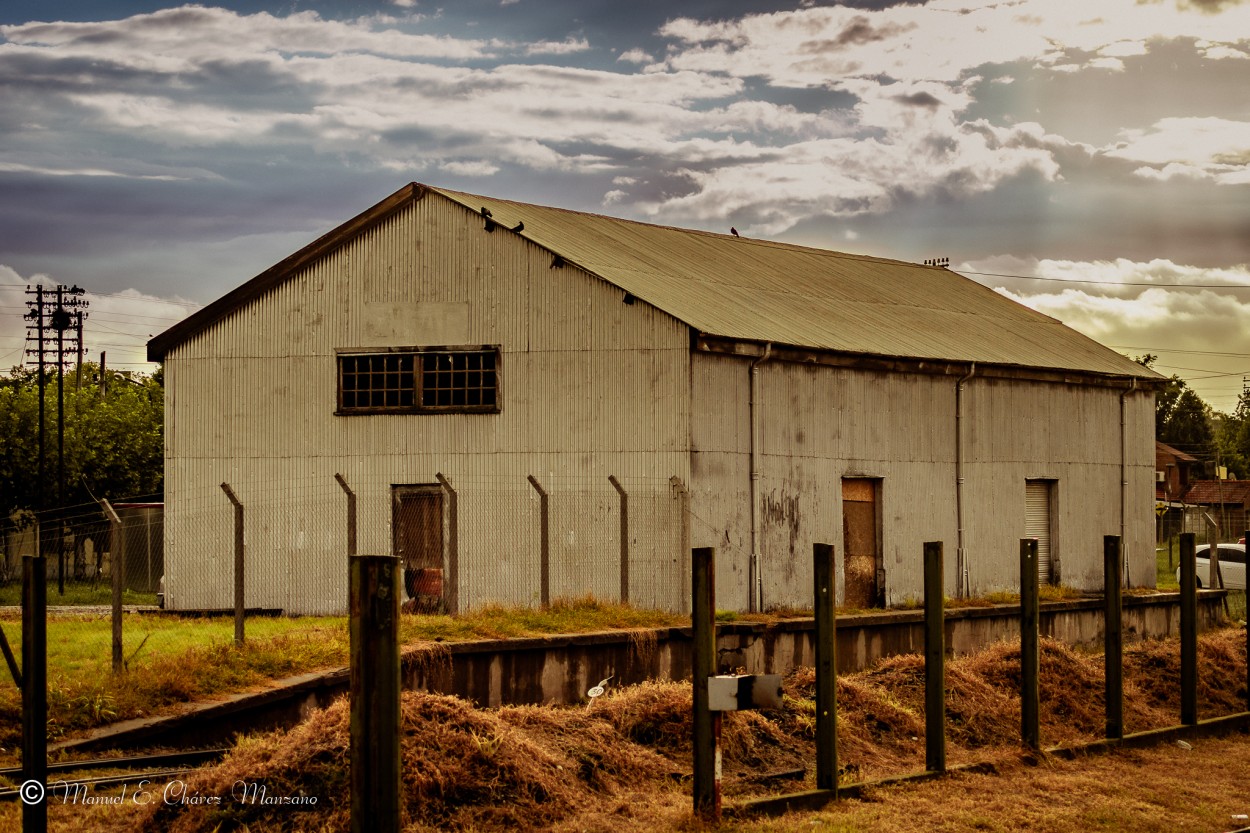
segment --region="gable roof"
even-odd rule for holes
[[[485,208],[496,223],[684,322],[700,334],[866,356],[899,357],[1047,369],[1142,380],[1160,380],[1161,376],[1052,319],[947,269],[767,241],[649,224],[411,184],[148,342],[149,360],[161,360],[165,353],[414,200],[432,197],[449,200],[478,215]]]
[[[1160,441],[1155,440],[1156,454],[1156,461],[1169,456],[1180,462],[1199,462],[1196,458],[1182,451]]]

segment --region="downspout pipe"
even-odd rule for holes
[[[957,598],[965,598],[970,594],[969,572],[965,544],[964,513],[964,386],[976,373],[976,363],[972,362],[966,375],[960,378],[956,385],[956,451],[955,455],[956,485],[957,547],[956,560]]]
[[[1120,532],[1122,563],[1122,574],[1123,586],[1127,588],[1131,587],[1128,571],[1128,548],[1126,538],[1127,524],[1128,492],[1127,409],[1127,398],[1137,389],[1137,379],[1133,378],[1129,386],[1120,396],[1120,431],[1121,435],[1120,462],[1121,497],[1120,516]]]
[[[759,450],[761,443],[757,435],[758,423],[757,415],[759,394],[758,389],[759,366],[770,359],[772,343],[768,341],[761,356],[751,362],[749,370],[749,425],[750,443],[749,466],[749,497],[751,510],[750,529],[750,541],[751,551],[748,575],[748,612],[761,612],[763,608],[763,585],[760,565],[759,542],[759,530],[760,522],[758,484],[760,477]]]

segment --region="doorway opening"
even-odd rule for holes
[[[855,608],[884,607],[884,568],[881,547],[881,523],[880,502],[881,480],[877,478],[842,478],[842,489],[844,605]]]
[[[443,489],[437,484],[392,485],[392,510],[393,554],[401,558],[403,569],[405,595],[411,600],[416,612],[427,613],[440,613],[446,610],[443,576],[445,563],[444,509],[445,505]]]

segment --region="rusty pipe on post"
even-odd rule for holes
[[[760,522],[758,504],[759,499],[758,481],[760,477],[758,426],[757,411],[759,366],[770,359],[772,342],[765,343],[763,354],[751,362],[749,370],[749,423],[750,445],[749,464],[750,542],[751,548],[748,581],[748,612],[761,612],[763,605],[763,585],[761,572],[758,540]]]
[[[956,506],[957,536],[956,565],[957,597],[964,598],[970,595],[969,573],[965,543],[964,516],[964,431],[963,427],[964,417],[964,385],[976,374],[976,361],[970,363],[969,372],[956,382],[956,451],[955,458],[956,480]]]

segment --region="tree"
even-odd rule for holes
[[[159,493],[163,485],[163,390],[160,377],[108,371],[107,392],[102,390],[99,367],[87,362],[81,369],[82,383],[79,389],[76,371],[65,372],[65,428],[64,433],[66,493],[60,501],[57,495],[56,370],[47,373],[45,396],[45,506],[81,504],[98,497],[120,498]],[[0,380],[0,441],[5,449],[0,461],[0,511],[7,515],[39,505],[38,461],[38,383],[36,371],[16,367]]]
[[[1243,389],[1236,407],[1231,415],[1223,414],[1216,414],[1216,445],[1221,461],[1228,466],[1231,474],[1238,479],[1250,478],[1250,389]]]

